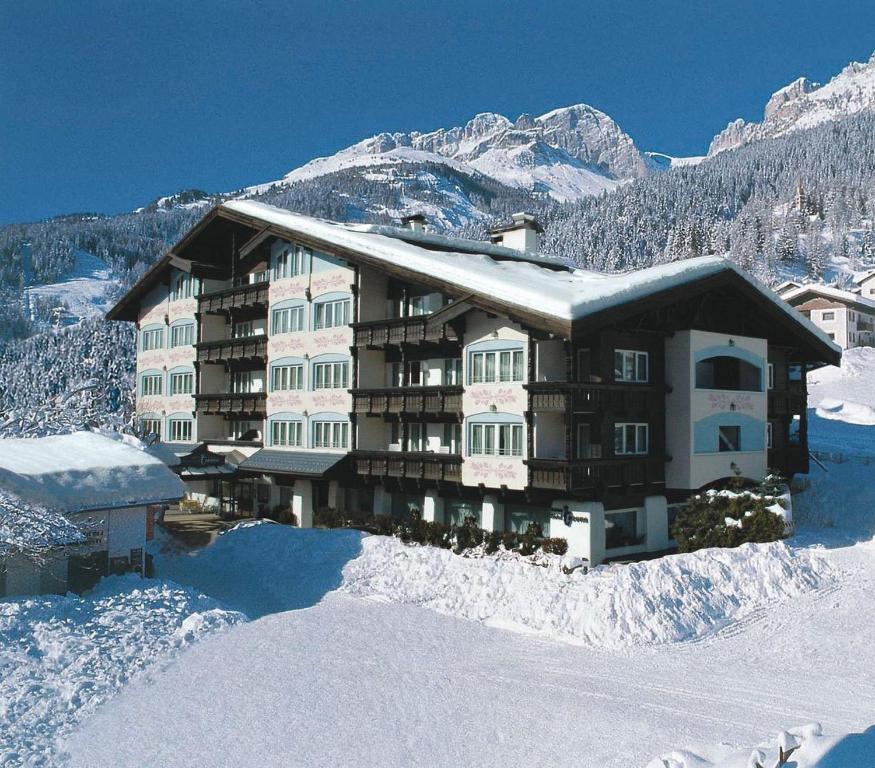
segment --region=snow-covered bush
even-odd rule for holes
[[[753,489],[742,489],[738,479],[730,480],[725,488],[718,490],[713,489],[691,497],[676,518],[672,531],[681,552],[691,552],[708,547],[735,547],[745,543],[766,543],[780,540],[785,535],[785,519],[781,512],[784,503],[781,497],[781,480],[773,475],[768,475],[759,486]]]

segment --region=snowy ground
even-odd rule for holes
[[[56,283],[35,286],[28,289],[28,293],[33,297],[51,297],[63,300],[69,308],[71,314],[78,318],[98,316],[106,312],[111,303],[107,296],[107,291],[115,285],[111,278],[109,267],[102,260],[82,250],[76,252],[74,268],[66,278]]]
[[[875,427],[813,416],[811,442],[845,449],[812,469],[810,487],[793,499],[799,534],[790,545],[751,546],[568,575],[519,561],[469,558],[349,531],[300,531],[272,524],[242,527],[196,553],[158,553],[160,577],[182,584],[111,582],[93,599],[58,598],[0,605],[0,765],[160,766],[361,766],[540,765],[612,768],[747,768],[756,748],[770,768],[779,743],[801,743],[789,765],[799,768],[873,768],[875,749],[875,643],[875,482]],[[870,370],[825,371],[812,388],[815,405],[826,397],[867,406],[875,397],[864,381],[875,373],[875,355]],[[201,591],[231,610],[222,612]]]

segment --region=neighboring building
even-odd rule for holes
[[[133,571],[143,574],[145,565],[145,546],[156,507],[180,500],[185,490],[181,481],[165,464],[134,441],[87,432],[41,438],[0,440],[0,596],[81,591],[90,587],[103,575]]]
[[[875,269],[871,269],[857,275],[854,280],[855,285],[855,289],[861,296],[870,300],[875,301]]]
[[[828,286],[813,283],[786,289],[778,293],[780,297],[820,328],[843,349],[864,346],[872,346],[875,342],[875,301],[855,293]]]
[[[669,529],[675,512],[692,491],[738,472],[758,480],[770,466],[788,474],[807,471],[805,370],[840,361],[840,351],[818,329],[733,264],[718,257],[697,258],[621,275],[587,272],[536,252],[538,223],[523,214],[493,233],[493,244],[440,236],[425,230],[420,216],[408,219],[408,228],[340,224],[298,215],[253,201],[231,201],[212,210],[123,297],[107,316],[138,323],[138,411],[141,419],[181,454],[183,465],[206,472],[186,479],[199,498],[255,512],[291,505],[300,524],[310,526],[314,508],[347,506],[396,515],[417,508],[426,519],[458,523],[469,517],[488,530],[523,530],[537,522],[546,534],[568,538],[571,552],[596,562],[670,547]]]

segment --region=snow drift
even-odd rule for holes
[[[731,550],[709,550],[628,565],[600,567],[586,574],[578,570],[566,575],[557,556],[545,557],[541,566],[518,556],[464,556],[432,547],[407,545],[392,537],[368,536],[352,530],[304,530],[262,522],[240,526],[222,535],[213,546],[184,557],[157,556],[158,575],[197,587],[251,616],[313,605],[332,589],[365,598],[420,605],[445,614],[570,642],[613,648],[688,641],[714,632],[730,622],[772,601],[788,599],[817,588],[832,577],[831,565],[812,552],[792,550],[783,544],[747,545]]]
[[[87,598],[56,596],[0,602],[0,766],[55,766],[60,762],[53,741],[71,731],[75,724],[111,697],[127,683],[157,663],[169,661],[172,653],[219,629],[241,621],[241,615],[220,608],[216,602],[192,590],[131,576],[108,578]]]

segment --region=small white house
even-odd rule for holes
[[[0,440],[0,596],[81,591],[90,587],[103,575],[132,571],[142,574],[145,568],[145,549],[156,507],[180,500],[185,489],[179,478],[138,440],[126,436],[82,432],[41,438]]]

